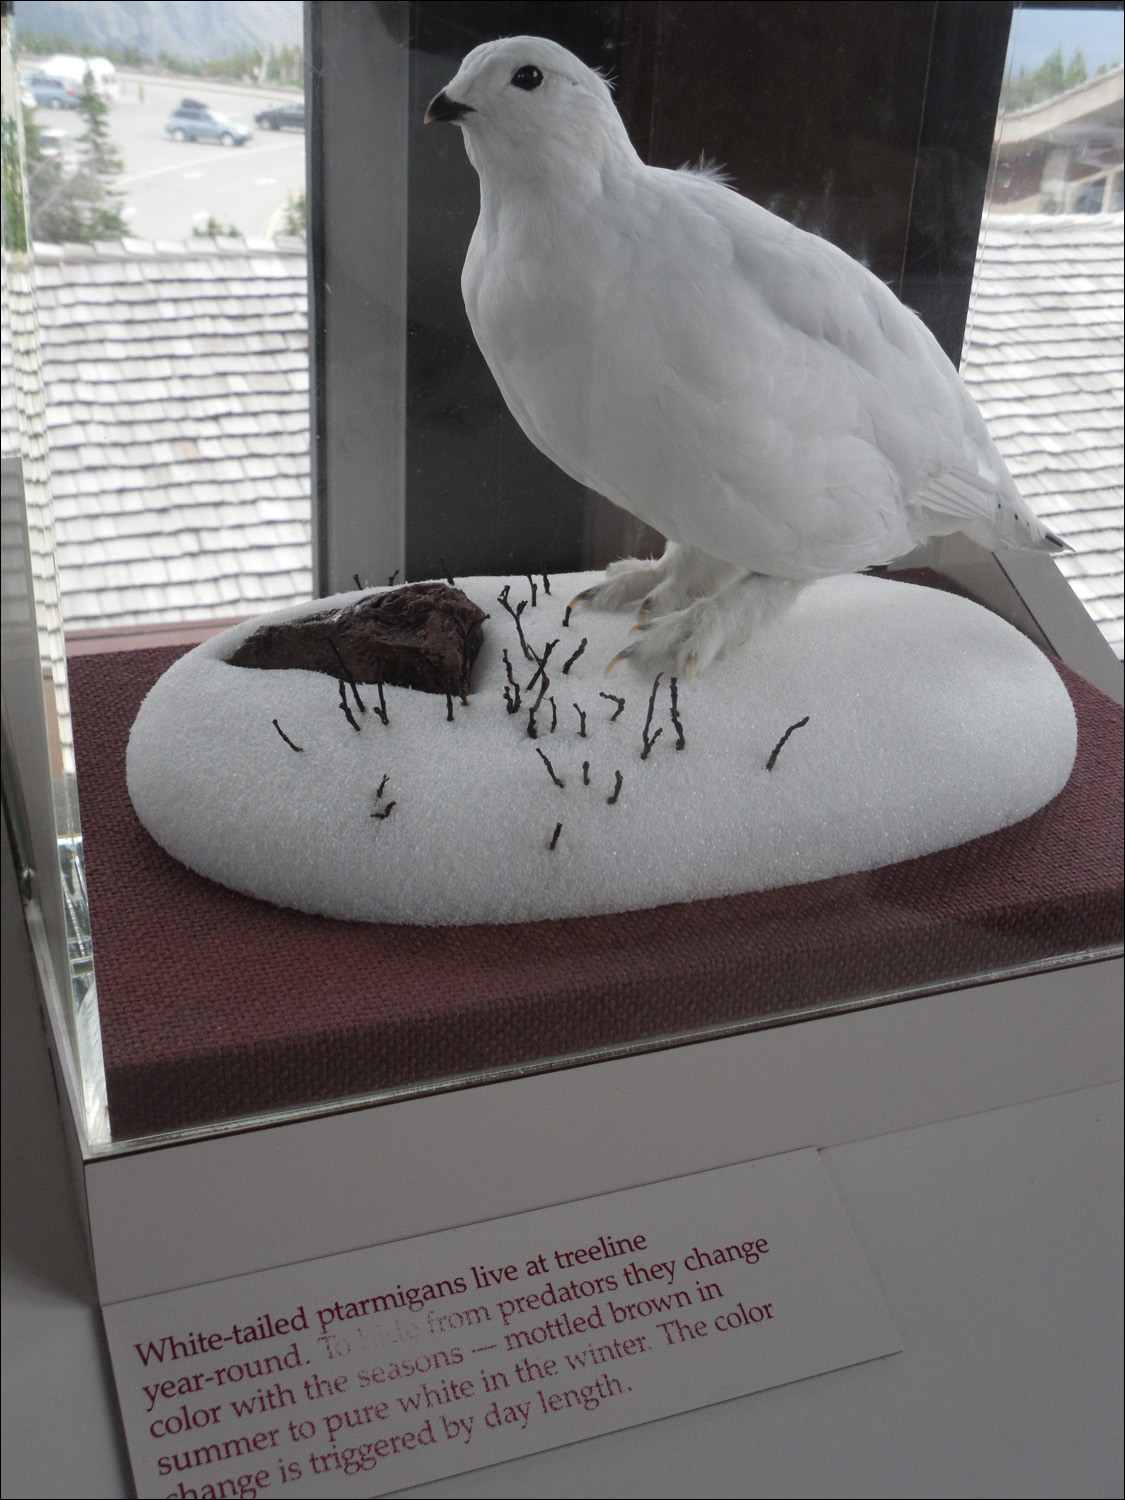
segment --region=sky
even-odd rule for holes
[[[1017,6],[1012,27],[1008,63],[1010,69],[1017,77],[1022,66],[1032,72],[1060,45],[1066,62],[1076,50],[1082,50],[1089,74],[1095,73],[1100,65],[1125,61],[1125,13],[1121,10],[1094,10],[1031,8]]]

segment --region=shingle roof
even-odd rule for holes
[[[1048,216],[993,216],[987,224],[977,265],[962,372],[1023,495],[1040,517],[1076,549],[1058,558],[1058,565],[1116,653],[1122,656],[1125,631],[1125,537],[1123,533],[1123,436],[1125,432],[1125,214]]]
[[[306,255],[300,241],[203,240],[184,246],[131,241],[90,247],[36,246],[36,275],[47,398],[51,477],[64,615],[69,630],[251,614],[311,597],[311,577]]]

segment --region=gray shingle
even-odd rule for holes
[[[37,247],[37,284],[48,400],[52,476],[64,613],[69,627],[83,629],[241,614],[310,597],[311,583],[306,258],[300,241],[174,245],[128,240],[98,247]]]
[[[1022,493],[1038,514],[1076,549],[1057,559],[1061,570],[1119,657],[1125,632],[1122,459],[1125,401],[1125,343],[1122,314],[1125,298],[1125,215],[991,216],[981,237],[962,372]]]

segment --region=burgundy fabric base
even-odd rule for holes
[[[948,851],[870,872],[774,891],[609,916],[519,925],[428,928],[342,922],[284,910],[227,889],[187,870],[156,845],[135,816],[125,787],[125,750],[132,721],[149,687],[186,648],[168,647],[72,658],[70,674],[81,806],[110,1117],[116,1140],[505,1064],[530,1061],[909,986],[933,984],[1122,940],[1122,710],[1076,675],[1061,667],[1079,718],[1076,769],[1063,793],[1029,820]]]

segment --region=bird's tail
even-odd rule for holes
[[[1065,541],[1041,522],[1022,498],[1006,473],[1000,483],[989,481],[979,474],[966,470],[947,470],[929,481],[918,497],[934,524],[932,535],[959,529],[985,549],[1012,548],[1059,552],[1071,550]]]

